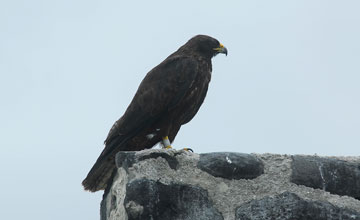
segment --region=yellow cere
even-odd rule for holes
[[[220,43],[219,47],[217,48],[213,48],[214,50],[219,51],[223,49],[224,47],[224,45]]]

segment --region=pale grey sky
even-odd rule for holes
[[[228,57],[219,55],[213,59],[213,77],[206,100],[196,117],[180,131],[173,146],[177,148],[190,147],[197,152],[224,151],[291,154],[360,155],[360,22],[360,1],[303,0],[299,1],[278,0],[272,1],[155,1],[139,2],[67,0],[50,1],[0,0],[0,118],[1,122],[0,131],[0,219],[29,219],[44,220],[83,219],[92,220],[99,219],[99,206],[102,194],[84,192],[80,184],[103,148],[103,141],[114,121],[120,117],[132,98],[141,80],[148,71],[196,34],[207,34],[216,38],[229,49]]]

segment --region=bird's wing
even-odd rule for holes
[[[132,101],[124,114],[114,125],[110,131],[105,143],[110,143],[115,138],[122,136],[134,136],[140,130],[159,119],[163,113],[176,106],[186,93],[194,81],[198,70],[197,62],[193,58],[180,56],[175,56],[167,59],[149,72],[141,83]],[[104,149],[105,152],[110,150]]]
[[[119,151],[124,150],[131,150],[126,148],[127,141],[134,137],[142,130],[159,119],[163,113],[176,106],[186,93],[194,81],[198,70],[197,61],[189,57],[177,56],[171,56],[153,69],[148,73],[141,83],[132,101],[124,114],[112,127],[105,142],[105,147],[101,154],[83,182],[85,189],[92,191],[104,189],[111,174],[115,166],[114,161],[115,154]]]

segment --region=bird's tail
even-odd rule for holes
[[[104,190],[106,188],[109,181],[115,168],[116,168],[115,161],[115,156],[118,151],[126,150],[126,142],[133,136],[125,136],[112,141],[110,143],[106,143],[106,147],[105,148],[89,172],[87,176],[83,181],[82,184],[86,190],[93,192],[100,190]]]
[[[83,181],[82,184],[86,190],[93,192],[100,190],[104,190],[106,188],[109,181],[115,168],[116,168],[115,161],[115,156],[117,152],[122,151],[131,150],[131,146],[128,146],[128,141],[132,139],[136,134],[148,124],[152,124],[157,118],[151,118],[151,120],[144,121],[141,125],[137,127],[131,132],[115,137],[117,138],[107,138],[105,142],[106,144],[105,148],[90,171],[87,176]],[[115,124],[115,129],[119,129],[120,125]],[[112,130],[110,130],[110,137],[111,137]]]
[[[100,190],[104,190],[106,187],[108,183],[113,171],[115,168],[115,155],[110,156],[110,155],[106,158],[101,158],[101,155],[94,165],[90,171],[87,176],[83,181],[82,184],[86,190],[93,192]]]

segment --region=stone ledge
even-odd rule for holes
[[[310,201],[305,200],[293,193],[285,192],[273,197],[268,196],[258,200],[253,200],[240,206],[236,210],[236,220],[268,219],[295,220],[293,219],[316,220],[336,220],[343,219],[341,220],[360,219],[359,213],[345,208],[340,208],[333,205],[328,202]]]
[[[299,217],[281,212],[283,209],[270,211],[276,207],[288,207],[300,216],[312,216],[314,211],[321,213],[325,213],[326,219],[335,219],[339,216],[345,219],[360,219],[360,201],[354,198],[335,194],[315,187],[309,187],[304,184],[292,183],[296,179],[302,179],[293,169],[301,170],[295,161],[300,161],[298,156],[263,154],[220,153],[196,154],[184,151],[154,149],[135,152],[121,152],[117,154],[116,161],[118,169],[108,189],[104,194],[101,206],[101,220],[130,219],[164,219],[168,220],[177,219],[223,219],[228,220],[243,219],[306,219]],[[342,158],[343,162],[349,162],[355,166],[359,164],[360,158],[351,161],[347,161]],[[322,219],[322,215],[314,215],[314,218],[307,217],[307,219]],[[343,186],[351,188],[351,183]],[[278,216],[294,216],[287,218]],[[251,214],[245,214],[251,209]],[[243,216],[254,216],[251,218],[247,218]],[[327,169],[327,166],[323,165],[323,169]],[[293,207],[289,204],[298,204]],[[308,175],[312,175],[311,171]],[[264,205],[264,201],[268,206]]]
[[[293,183],[327,191],[333,194],[344,195],[350,196],[360,200],[360,163],[351,162],[333,158],[322,158],[315,156],[304,156],[296,155],[293,156],[291,181]]]
[[[202,170],[214,176],[232,180],[233,179],[239,180],[240,179],[253,179],[259,176],[264,173],[264,166],[262,162],[256,156],[248,154],[237,153],[219,152],[214,153],[210,153],[200,154],[200,158],[197,167]]]
[[[128,220],[145,219],[150,219],[150,215],[154,219],[208,219],[219,220],[223,219],[222,216],[209,199],[208,196],[207,191],[200,187],[196,186],[175,183],[167,185],[157,181],[141,178],[143,179],[137,179],[128,183],[126,187],[127,191],[124,204],[126,204],[125,209],[128,215]],[[138,195],[140,191],[141,196]]]

